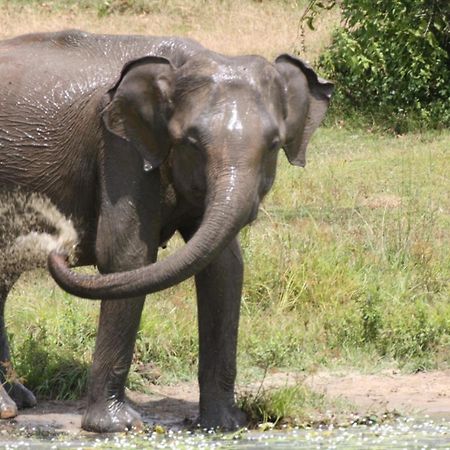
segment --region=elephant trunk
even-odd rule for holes
[[[181,282],[199,272],[215,259],[248,221],[256,199],[256,180],[246,171],[239,173],[238,169],[232,166],[222,171],[216,180],[211,181],[207,184],[212,187],[204,216],[200,227],[191,239],[180,249],[163,260],[141,268],[124,272],[101,275],[84,275],[74,272],[68,267],[65,256],[54,251],[49,254],[48,261],[48,267],[53,277],[62,288],[73,295],[90,299],[120,299],[139,296],[162,290]]]

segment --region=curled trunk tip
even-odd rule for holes
[[[202,222],[199,228],[192,238],[179,250],[161,261],[136,269],[122,272],[99,275],[87,275],[78,273],[71,270],[65,254],[57,251],[50,252],[48,258],[48,267],[52,276],[61,288],[70,293],[83,298],[108,300],[121,299],[141,296],[165,289],[185,280],[203,270],[229,243],[247,222],[255,200],[255,183],[247,173],[240,178],[241,184],[236,178],[236,173],[231,177],[227,173],[222,175],[221,180],[215,180],[217,186],[221,186],[209,202]],[[240,185],[240,189],[235,189],[236,185]]]

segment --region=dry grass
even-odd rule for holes
[[[208,48],[228,54],[258,54],[271,58],[281,53],[300,49],[303,57],[312,61],[329,41],[331,29],[338,20],[338,11],[333,11],[323,16],[317,24],[317,31],[306,30],[304,42],[301,37],[300,22],[303,7],[297,5],[307,2],[285,1],[272,1],[256,2],[252,0],[215,0],[207,2],[203,0],[187,0],[157,1],[152,12],[138,15],[122,14],[100,15],[97,7],[83,8],[79,6],[56,8],[52,1],[32,3],[24,6],[0,0],[0,13],[2,18],[0,26],[0,39],[31,32],[76,28],[98,33],[130,34],[173,35],[187,36],[196,39]]]

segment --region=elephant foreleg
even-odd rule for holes
[[[82,426],[85,430],[100,432],[112,432],[141,428],[143,424],[139,414],[127,403],[124,392],[126,379],[131,364],[135,341],[145,297],[112,301],[102,301],[99,322],[99,327],[88,389],[88,407],[82,421]],[[138,266],[148,263],[148,259],[156,260],[156,249],[149,252],[150,241],[141,241],[133,237],[133,224],[131,223],[120,232],[116,229],[114,242],[121,241],[127,241],[127,245],[107,252],[111,256],[108,262],[100,267],[104,271],[115,271]],[[128,238],[123,238],[126,232]]]
[[[159,171],[144,172],[142,158],[130,149],[126,152],[121,142],[117,145],[110,142],[101,171],[101,201],[97,228],[96,257],[99,270],[104,273],[112,273],[137,268],[155,261],[159,242],[160,222],[160,187]],[[124,395],[125,383],[131,364],[135,341],[145,297],[102,302],[99,323],[99,327],[88,389],[88,401],[87,410],[82,419],[82,426],[85,430],[101,432],[113,432],[142,427],[142,421],[139,414],[129,405]]]
[[[235,238],[231,243],[214,262],[196,276],[196,283],[198,307],[199,340],[200,425],[209,428],[235,429],[244,426],[246,422],[245,414],[235,406],[234,390],[236,374],[236,356],[239,318],[243,276],[243,265],[239,243]]]
[[[142,422],[140,416],[126,401],[124,392],[126,380],[132,359],[135,340],[144,301],[144,297],[139,300],[121,300],[113,302],[102,301],[99,325],[99,329],[90,377],[87,411],[83,417],[82,426],[85,430],[100,432],[113,432],[142,427]]]

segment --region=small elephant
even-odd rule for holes
[[[208,50],[192,40],[166,37],[98,35],[75,31],[26,35],[0,42],[0,186],[17,187],[46,195],[63,214],[72,218],[80,238],[77,265],[96,264],[100,275],[85,276],[72,272],[62,252],[51,252],[48,265],[54,278],[67,291],[86,298],[102,299],[98,333],[88,389],[88,405],[81,424],[86,431],[111,432],[143,426],[140,416],[125,400],[124,390],[145,295],[173,285],[195,275],[198,304],[200,346],[199,365],[200,405],[199,425],[234,429],[245,424],[245,415],[235,406],[236,347],[243,273],[243,264],[237,236],[240,229],[256,218],[260,202],[273,185],[279,148],[283,148],[291,164],[304,166],[306,145],[326,112],[334,85],[318,77],[306,63],[289,55],[280,55],[273,64],[260,56],[225,56]],[[156,262],[158,249],[178,230],[187,244],[161,262]],[[9,361],[9,350],[2,319],[0,331],[0,361]],[[0,288],[1,312],[10,286],[3,284]],[[10,394],[15,399],[27,390],[18,383]]]
[[[48,199],[38,194],[15,191],[8,191],[4,192],[0,191],[0,266],[1,288],[12,286],[21,272],[29,270],[45,265],[49,251],[56,249],[60,252],[63,251],[68,254],[72,254],[77,242],[77,234],[70,221],[66,220]],[[0,343],[3,349],[3,359],[0,363],[2,371],[2,378],[0,386],[0,418],[8,418],[17,416],[18,406],[33,406],[36,402],[34,395],[17,382],[9,360],[9,356],[4,334]],[[15,401],[11,400],[8,390],[15,397]],[[3,315],[1,319],[3,325]]]

